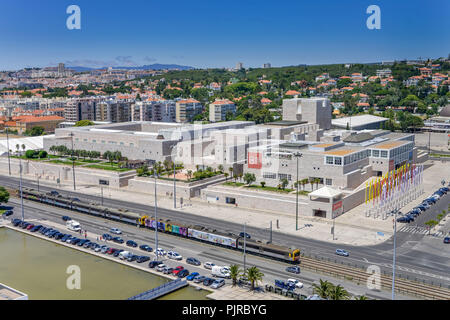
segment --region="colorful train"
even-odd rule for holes
[[[22,192],[25,199],[31,200],[87,214],[124,223],[126,223],[154,230],[157,225],[158,231],[177,236],[216,245],[235,250],[243,251],[245,242],[245,252],[285,262],[294,263],[299,263],[300,259],[300,250],[295,248],[290,248],[270,243],[264,243],[260,241],[251,239],[244,239],[237,235],[230,233],[225,233],[215,230],[211,230],[199,225],[189,225],[168,219],[158,219],[158,223],[153,217],[132,212],[126,209],[109,208],[93,203],[89,203],[54,193],[39,192],[33,189],[24,188]],[[21,192],[16,192],[19,196]]]

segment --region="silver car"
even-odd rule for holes
[[[212,283],[210,287],[214,289],[220,288],[221,287],[225,285],[225,280],[221,279],[218,279],[216,280]]]
[[[109,247],[105,245],[101,247],[101,253],[106,253],[109,249]]]

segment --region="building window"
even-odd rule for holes
[[[342,159],[339,157],[335,157],[334,160],[334,164],[337,165],[342,165]]]
[[[326,185],[332,185],[332,179],[326,178],[326,179],[325,182],[326,180]]]
[[[326,164],[331,164],[331,166],[334,162],[333,161],[333,157],[327,156],[326,159]]]
[[[373,157],[379,157],[379,150],[373,150]]]
[[[388,155],[388,151],[381,151],[381,157],[383,158],[387,158]]]
[[[97,143],[96,142],[95,138],[94,140],[92,140],[93,143]]]

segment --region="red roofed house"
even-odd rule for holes
[[[285,94],[285,95],[290,96],[300,95],[300,92],[299,92],[295,90],[288,90]]]
[[[19,134],[23,134],[26,130],[30,130],[34,127],[43,127],[45,132],[49,133],[53,133],[60,123],[65,121],[64,117],[56,116],[42,116],[38,117],[34,116],[22,116],[8,122],[7,125],[11,130],[17,130]]]
[[[191,122],[195,116],[202,113],[203,112],[203,108],[202,104],[198,101],[194,99],[187,99],[183,100],[180,100],[176,102],[176,122],[182,123],[187,122]]]

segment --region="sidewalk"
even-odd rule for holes
[[[299,230],[295,232],[295,214],[278,213],[259,210],[254,210],[222,204],[209,204],[197,198],[185,201],[182,208],[173,209],[173,199],[169,197],[158,196],[157,201],[160,207],[205,217],[209,217],[242,224],[246,221],[248,226],[269,230],[271,220],[275,231],[317,240],[333,242],[337,244],[344,244],[361,246],[374,245],[386,241],[393,234],[392,217],[385,220],[380,218],[366,217],[364,204],[349,211],[335,219],[335,241],[331,232],[333,221],[329,219],[305,216],[299,215]],[[440,182],[443,178],[448,181],[450,177],[449,163],[437,163],[424,171],[424,196],[418,198],[401,209],[402,212],[407,212],[422,201],[424,197],[433,192],[440,186]],[[149,194],[130,191],[125,187],[119,190],[103,187],[103,196],[106,198],[123,199],[127,201],[152,206],[154,205],[154,196]],[[101,196],[101,190],[99,186],[85,185],[78,184],[77,191],[85,194]],[[73,185],[61,184],[60,188],[69,191],[73,191]],[[57,184],[47,181],[41,181],[41,184],[53,187]],[[305,227],[304,224],[312,224],[312,227]],[[277,229],[277,219],[279,223],[279,229]],[[376,234],[381,231],[384,235]]]

